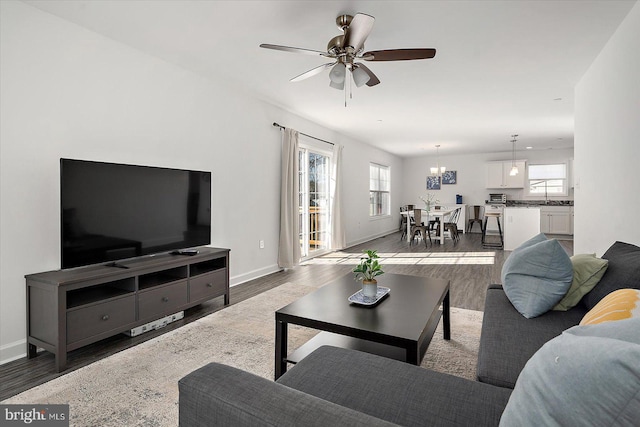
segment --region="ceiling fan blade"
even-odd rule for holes
[[[366,52],[361,55],[361,59],[372,61],[395,61],[404,60],[427,59],[433,58],[436,53],[436,49],[430,48],[419,48],[415,49],[393,49],[373,51]]]
[[[363,64],[362,63],[358,63],[358,68],[360,68],[366,72],[370,77],[369,81],[365,84],[370,87],[371,87],[376,85],[380,83],[380,81],[376,75],[367,67]]]
[[[293,47],[284,46],[280,45],[266,44],[261,44],[260,47],[270,49],[277,50],[294,53],[298,53],[317,56],[334,57],[326,52],[309,49]]]
[[[354,51],[357,52],[363,48],[365,41],[372,29],[375,19],[373,16],[360,13],[357,13],[353,18],[350,24],[345,31],[344,44],[345,47],[349,46],[353,47]]]
[[[291,79],[290,78],[290,82],[297,82],[308,78],[311,77],[320,73],[335,64],[332,62],[330,63],[326,63],[305,72]]]

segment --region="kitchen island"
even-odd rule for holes
[[[503,216],[504,220],[504,250],[513,250],[526,241],[540,233],[540,207],[536,206],[529,206],[525,207],[505,207]]]

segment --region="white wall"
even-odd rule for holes
[[[574,252],[579,253],[595,253],[600,255],[617,240],[640,245],[640,228],[634,223],[640,208],[640,168],[637,163],[640,156],[640,3],[637,3],[630,12],[585,74],[576,87],[575,100],[575,153],[576,177],[574,229],[575,233]]]
[[[397,221],[392,217],[376,221],[368,219],[368,162],[374,161],[390,165],[396,194],[400,191],[402,159],[344,137],[256,99],[239,88],[211,81],[19,2],[1,0],[0,27],[0,235],[0,363],[25,354],[25,274],[60,268],[59,161],[62,157],[212,171],[212,246],[231,248],[230,272],[233,285],[276,270],[280,181],[280,132],[271,125],[275,121],[312,135],[344,145],[345,206],[348,243],[363,241],[395,229]],[[265,240],[265,249],[259,249],[259,239]]]
[[[419,198],[429,192],[435,194],[437,199],[444,204],[456,204],[456,194],[463,195],[463,203],[470,205],[477,204],[484,204],[490,193],[506,193],[509,200],[523,200],[528,198],[523,190],[511,189],[486,189],[486,162],[498,160],[511,160],[513,154],[509,152],[499,153],[440,156],[440,165],[444,165],[447,169],[457,171],[457,185],[441,185],[441,190],[426,190],[426,178],[430,173],[429,167],[437,164],[436,156],[427,156],[405,159],[404,184],[401,203],[422,206],[423,204]],[[562,162],[568,163],[573,154],[573,150],[569,149],[560,150],[526,151],[518,151],[516,157],[531,163]],[[556,199],[569,200],[574,198],[571,190],[568,196],[557,197]]]

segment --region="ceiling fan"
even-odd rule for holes
[[[375,20],[373,16],[361,13],[353,15],[339,15],[336,19],[336,24],[344,33],[329,40],[326,52],[309,49],[300,48],[269,44],[261,44],[260,47],[264,48],[325,57],[335,59],[335,61],[323,64],[290,79],[291,82],[297,82],[318,74],[327,69],[331,68],[329,75],[331,87],[341,90],[345,88],[345,82],[352,80],[346,76],[350,73],[357,87],[360,87],[365,84],[370,87],[381,83],[378,78],[366,65],[356,60],[375,61],[394,61],[424,59],[429,59],[435,56],[436,50],[432,48],[398,49],[390,49],[364,52],[364,43],[371,31]]]

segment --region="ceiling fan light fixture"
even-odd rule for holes
[[[345,85],[344,82],[344,81],[341,83],[336,83],[332,81],[331,80],[329,86],[335,89],[342,90],[343,90]]]
[[[386,49],[365,52],[365,43],[371,32],[375,21],[373,16],[361,12],[354,15],[341,14],[336,19],[336,24],[342,33],[330,39],[327,45],[326,51],[262,43],[259,47],[275,50],[331,58],[337,62],[320,65],[289,80],[293,82],[299,82],[317,74],[329,68],[330,87],[341,90],[348,87],[348,96],[352,99],[352,88],[354,83],[358,88],[364,85],[372,87],[381,83],[378,77],[363,63],[355,63],[355,60],[368,61],[401,61],[433,58],[436,52],[434,48]],[[345,102],[347,93],[345,90]]]
[[[355,66],[352,73],[354,81],[357,87],[360,87],[369,82],[370,78],[370,77],[366,71],[365,71],[359,67]]]
[[[346,67],[344,63],[339,62],[330,70],[329,76],[331,83],[344,85],[345,78],[346,74]],[[336,87],[332,85],[331,87]]]

